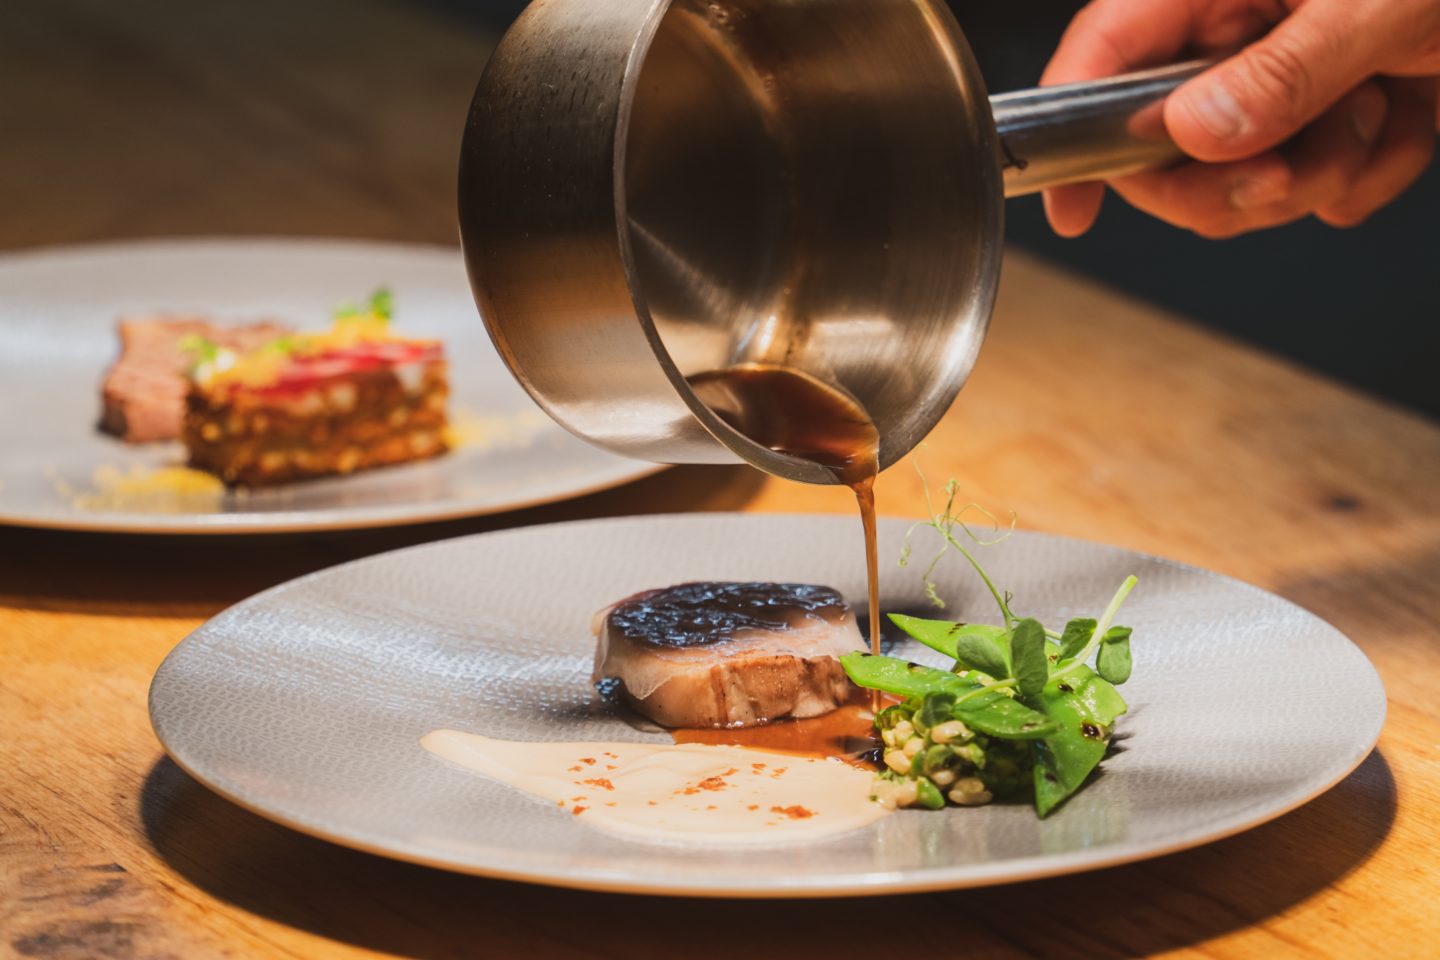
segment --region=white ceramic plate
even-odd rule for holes
[[[472,300],[459,252],[448,248],[347,241],[212,239],[132,243],[10,254],[0,257],[0,493],[0,522],[45,527],[164,533],[231,533],[366,527],[495,512],[570,497],[636,479],[659,468],[610,455],[574,438],[543,415],[514,381],[494,350]],[[323,327],[338,302],[360,300],[381,284],[394,290],[397,327],[405,333],[444,338],[451,362],[452,410],[463,441],[458,449],[437,460],[367,472],[356,476],[294,484],[245,496],[209,491],[191,495],[125,487],[106,477],[152,474],[156,468],[184,462],[179,443],[131,446],[97,432],[100,378],[118,351],[114,320],[125,313],[192,312],[230,321],[274,317],[309,330]]]
[[[423,751],[418,740],[432,728],[454,728],[514,739],[648,739],[596,704],[588,680],[594,646],[587,627],[593,610],[640,589],[697,579],[750,579],[828,583],[853,601],[865,595],[859,523],[841,516],[690,515],[616,519],[518,529],[436,543],[369,558],[301,578],[242,602],[204,625],[174,650],[156,673],[149,706],[157,735],[176,762],[205,784],[252,811],[304,832],[374,853],[470,873],[567,886],[660,894],[732,896],[848,895],[984,885],[1090,869],[1185,849],[1265,823],[1324,791],[1356,767],[1376,742],[1386,710],[1383,688],[1365,656],[1334,628],[1286,601],[1228,578],[1128,551],[1050,536],[1018,534],[982,553],[990,573],[1015,593],[1015,608],[1049,623],[1099,612],[1128,572],[1140,577],[1120,620],[1134,627],[1135,674],[1123,691],[1133,710],[1120,724],[1124,747],[1095,782],[1043,822],[1026,806],[900,812],[859,831],[807,845],[733,850],[629,842],[595,831],[564,811],[449,764]],[[954,564],[941,573],[941,591],[959,619],[993,619],[988,600],[972,575]],[[924,601],[917,573],[887,562],[882,583],[885,610],[918,609]],[[881,521],[881,556],[896,557],[904,524]],[[900,655],[936,663],[935,654],[907,643]]]

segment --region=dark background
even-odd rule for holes
[[[1402,197],[1358,228],[1337,231],[1313,219],[1225,241],[1210,241],[1145,216],[1111,194],[1095,229],[1076,241],[1058,238],[1046,226],[1038,197],[1009,201],[1007,229],[1012,242],[1248,341],[1289,356],[1377,394],[1440,418],[1440,379],[1433,366],[1440,357],[1440,165],[1433,164],[1425,176]],[[994,92],[1034,85],[1069,20],[1082,3],[1052,0],[1020,4],[951,2]]]
[[[455,167],[466,106],[494,41],[525,4],[520,0],[346,0],[342,2],[135,0],[0,0],[0,247],[16,249],[133,237],[196,234],[318,234],[454,243]],[[1360,228],[1340,232],[1313,221],[1227,241],[1207,241],[1143,216],[1111,196],[1094,231],[1075,241],[1054,237],[1044,223],[1038,197],[1008,202],[1009,241],[1143,298],[1409,407],[1440,418],[1440,378],[1431,370],[1440,353],[1440,166],[1433,165],[1421,183]],[[1079,0],[951,0],[994,92],[1034,85]]]
[[[1011,200],[1007,207],[1007,235],[1013,243],[1247,341],[1288,356],[1349,383],[1437,418],[1440,413],[1440,232],[1440,167],[1438,163],[1403,197],[1358,228],[1339,231],[1313,220],[1226,241],[1209,241],[1142,215],[1113,195],[1108,197],[1097,227],[1077,241],[1058,238],[1047,228],[1038,196]],[[949,0],[970,41],[993,93],[1034,85],[1072,15],[1084,4],[1075,0],[1028,0],[1022,3]],[[519,0],[424,0],[467,20],[500,29],[526,6]]]

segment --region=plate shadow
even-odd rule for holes
[[[278,534],[173,536],[57,531],[0,526],[0,577],[0,606],[102,615],[207,617],[254,593],[312,571],[373,554],[432,541],[514,527],[623,515],[742,510],[757,494],[766,477],[749,466],[680,466],[613,488],[566,501],[489,516],[365,530]]]
[[[213,794],[164,757],[145,779],[137,810],[146,836],[157,854],[196,887],[243,910],[329,938],[401,956],[439,960],[479,955],[597,957],[631,956],[681,955],[696,960],[731,960],[737,943],[722,932],[743,930],[746,944],[763,945],[765,954],[790,957],[880,956],[896,948],[894,933],[883,917],[944,918],[935,924],[905,922],[926,952],[939,957],[963,944],[965,957],[1107,960],[1170,951],[1214,938],[1288,910],[1365,863],[1387,835],[1396,814],[1396,789],[1390,767],[1378,749],[1350,776],[1326,794],[1273,823],[1207,846],[1134,865],[1015,885],[869,900],[672,900],[561,889],[458,875],[345,849],[271,823]],[[872,911],[877,922],[855,922],[862,911]]]

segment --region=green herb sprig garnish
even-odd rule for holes
[[[387,287],[380,287],[375,290],[363,308],[352,302],[343,303],[334,310],[333,316],[336,321],[365,316],[375,316],[388,323],[393,319],[393,292]]]
[[[958,494],[958,482],[952,478],[944,487],[946,498],[943,509],[938,512],[934,508],[928,483],[921,468],[916,463],[915,468],[922,482],[928,518],[912,524],[905,536],[899,562],[902,567],[907,566],[912,552],[912,539],[915,531],[923,527],[934,529],[942,539],[941,547],[931,560],[922,577],[927,597],[937,608],[945,608],[945,603],[939,596],[932,577],[937,565],[951,549],[958,551],[978,573],[999,606],[1008,628],[1014,620],[1008,605],[1010,595],[999,591],[967,547],[954,533],[957,527],[977,546],[991,546],[1004,540],[1015,527],[1017,517],[1012,513],[1008,527],[1004,532],[1000,532],[1001,522],[995,514],[975,502],[964,503],[957,508],[955,504]],[[970,512],[978,513],[988,520],[997,534],[991,539],[980,538],[965,521],[964,516]]]
[[[221,349],[218,343],[200,334],[188,334],[181,338],[178,345],[180,350],[189,357],[193,366],[209,363],[214,363],[218,358]]]
[[[939,533],[945,543],[923,575],[927,596],[941,606],[932,576],[938,562],[951,548],[959,552],[979,575],[998,606],[1004,625],[961,623],[890,614],[890,621],[914,639],[956,661],[949,671],[856,651],[840,659],[853,683],[906,698],[878,714],[874,723],[884,743],[884,769],[876,782],[875,797],[886,804],[940,808],[948,801],[970,807],[998,797],[1030,797],[1043,818],[1085,784],[1109,749],[1114,722],[1129,709],[1117,689],[1131,674],[1130,628],[1113,624],[1123,602],[1137,581],[1133,575],[1125,579],[1099,618],[1074,618],[1059,632],[1048,631],[1038,620],[1013,614],[1011,594],[999,590],[955,530],[979,546],[998,542],[980,540],[960,517],[970,509],[982,513],[998,528],[995,516],[971,503],[955,508],[957,483],[947,482],[945,507],[911,528],[930,527]],[[900,563],[908,562],[911,541],[908,534]]]
[[[300,351],[307,343],[309,338],[303,335],[291,334],[283,334],[266,342],[258,349],[267,353],[287,357],[291,356]]]
[[[188,334],[181,338],[178,344],[180,351],[186,355],[188,361],[185,370],[185,375],[193,380],[199,376],[202,371],[213,369],[219,362],[223,349],[216,341],[199,334]]]

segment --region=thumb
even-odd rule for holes
[[[1197,159],[1210,162],[1233,161],[1253,156],[1280,144],[1331,106],[1345,93],[1376,72],[1403,43],[1404,19],[1396,16],[1397,9],[1411,6],[1401,0],[1308,0],[1260,40],[1179,88],[1165,105],[1166,128],[1180,149]]]

